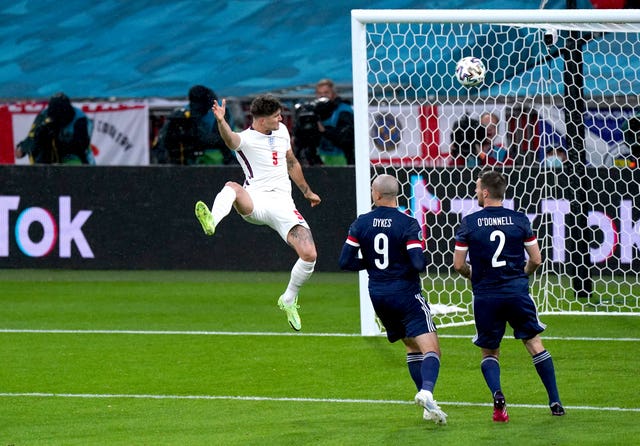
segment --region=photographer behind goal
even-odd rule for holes
[[[68,96],[62,92],[52,95],[47,105],[36,117],[26,138],[18,143],[15,152],[16,159],[28,155],[31,164],[50,164],[95,165],[95,159],[91,149],[90,140],[93,127],[93,123],[80,108],[73,106]]]
[[[174,110],[168,117],[151,149],[152,161],[155,164],[192,165],[228,165],[237,163],[235,156],[225,143],[220,135],[215,117],[211,109],[218,97],[212,89],[203,85],[194,85],[189,89],[188,96],[189,103]],[[225,120],[233,127],[231,116],[228,112]]]
[[[326,79],[322,79],[316,85],[315,94],[317,100],[296,105],[294,132],[294,152],[296,156],[303,165],[353,165],[355,161],[354,154],[354,133],[353,110],[350,104],[337,95],[333,81]]]

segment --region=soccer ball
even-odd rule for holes
[[[464,57],[457,62],[455,74],[455,78],[465,87],[472,87],[480,84],[485,80],[486,69],[481,59],[474,57]]]

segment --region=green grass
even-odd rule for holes
[[[411,401],[415,392],[406,368],[403,347],[380,337],[360,337],[357,277],[352,274],[315,274],[300,296],[303,333],[294,334],[275,303],[289,276],[283,273],[26,271],[0,271],[0,445],[390,445],[411,444],[452,445],[516,444],[533,445],[632,445],[640,438],[640,382],[637,377],[640,317],[546,316],[545,345],[554,357],[561,394],[568,413],[564,418],[551,417],[545,405],[547,396],[521,343],[509,338],[504,340],[501,360],[503,385],[510,407],[511,423],[496,426],[491,420],[490,398],[479,369],[479,351],[471,342],[473,326],[440,329],[443,358],[435,396],[449,415],[449,425],[438,426],[421,421],[421,412]]]
[[[538,276],[534,283],[532,291],[540,300],[543,295],[547,298],[545,306],[552,310],[561,309],[565,311],[592,312],[636,312],[640,302],[640,284],[634,277],[616,276],[607,275],[600,277],[591,277],[593,289],[590,298],[575,298],[572,288],[572,279],[565,275],[547,274],[543,276]]]

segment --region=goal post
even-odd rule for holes
[[[510,180],[504,205],[526,213],[539,240],[545,262],[532,280],[532,293],[541,314],[577,314],[640,315],[640,49],[640,10],[351,10],[357,214],[371,210],[370,181],[381,172],[396,175],[403,189],[398,204],[423,226],[429,266],[422,279],[424,292],[441,327],[472,323],[471,293],[469,284],[452,270],[454,232],[462,216],[476,210],[473,182],[481,168],[490,166],[503,172]],[[480,58],[488,70],[483,84],[464,88],[453,78],[456,62],[465,55]],[[359,273],[362,335],[380,334],[367,291],[367,273]]]

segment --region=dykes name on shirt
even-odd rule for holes
[[[392,219],[388,218],[384,219],[380,218],[374,218],[373,221],[372,226],[375,227],[387,227],[387,228],[392,226]]]

